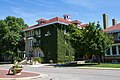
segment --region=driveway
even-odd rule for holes
[[[116,70],[112,69],[113,70],[108,69],[110,70],[102,69],[82,69],[79,67],[60,67],[44,66],[24,66],[24,70],[27,71],[29,71],[41,73],[43,74],[43,77],[42,78],[32,79],[33,80],[120,80],[120,70]],[[0,65],[0,68],[8,69],[10,65]]]

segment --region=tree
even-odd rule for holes
[[[58,35],[57,33],[58,37],[57,42],[58,47],[57,45],[58,51],[57,50],[58,56],[58,62],[69,62],[74,61],[74,50],[71,45],[68,39],[67,40],[65,36],[67,35],[65,35],[63,30],[58,30]]]
[[[101,55],[104,55],[112,44],[112,38],[109,37],[108,34],[107,34],[104,32],[103,31],[100,27],[99,22],[96,26],[95,23],[89,23],[89,25],[83,30],[84,38],[83,44],[85,51],[85,53],[97,56],[98,62],[99,65],[100,63],[100,59]]]
[[[14,56],[16,52],[17,54],[17,52],[18,46],[19,48],[24,46],[25,45],[20,46],[19,44],[22,40],[23,42],[23,36],[24,38],[23,34],[22,29],[27,27],[27,24],[25,24],[23,19],[22,18],[18,18],[11,16],[6,17],[4,20],[0,20],[0,47],[1,45],[0,49],[0,53],[4,54],[8,53],[6,54],[11,54],[12,52],[12,56],[14,53]]]
[[[98,62],[99,65],[100,63],[100,56],[105,54],[109,48],[112,44],[112,39],[104,32],[103,31],[100,27],[99,22],[96,26],[95,23],[89,23],[88,27],[87,25],[86,28],[81,30],[75,27],[70,25],[68,31],[70,35],[70,40],[73,46],[76,51],[76,54],[77,58],[81,56],[83,57],[85,55],[93,55],[97,56]]]
[[[79,59],[83,57],[82,49],[82,45],[81,47],[83,40],[83,35],[82,30],[81,30],[73,25],[69,25],[67,31],[68,29],[67,33],[68,33],[66,37],[70,42],[72,45],[72,46],[75,50],[75,60],[81,60]]]

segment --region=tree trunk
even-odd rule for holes
[[[99,64],[100,66],[101,61],[100,63],[100,55],[97,55],[98,66]]]
[[[13,65],[14,61],[14,54],[12,54],[12,62],[11,62]]]

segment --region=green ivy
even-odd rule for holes
[[[74,50],[71,46],[69,42],[70,41],[67,41],[65,37],[64,30],[66,26],[62,25],[59,25],[59,28],[57,30],[57,34],[58,32],[57,37],[57,47],[58,61],[59,63],[68,62],[70,62],[74,60]]]
[[[74,52],[73,48],[72,48],[70,43],[68,42],[70,41],[66,41],[65,34],[64,35],[64,30],[65,30],[67,26],[66,25],[58,24],[51,24],[53,25],[46,26],[41,28],[41,38],[38,39],[38,38],[35,40],[41,40],[41,45],[37,47],[40,47],[44,54],[44,59],[43,57],[44,62],[48,62],[46,63],[51,62],[55,63],[60,62],[66,62],[70,61],[69,62],[74,60]],[[49,30],[50,34],[49,36],[45,36],[45,35]]]

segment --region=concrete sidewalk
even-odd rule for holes
[[[27,80],[32,79],[41,78],[42,76],[42,74],[30,72],[26,72],[22,71],[21,74],[22,75],[15,75],[9,74],[11,75],[6,74],[8,73],[8,70],[4,70],[0,69],[0,80],[13,80],[11,79],[18,80]]]

